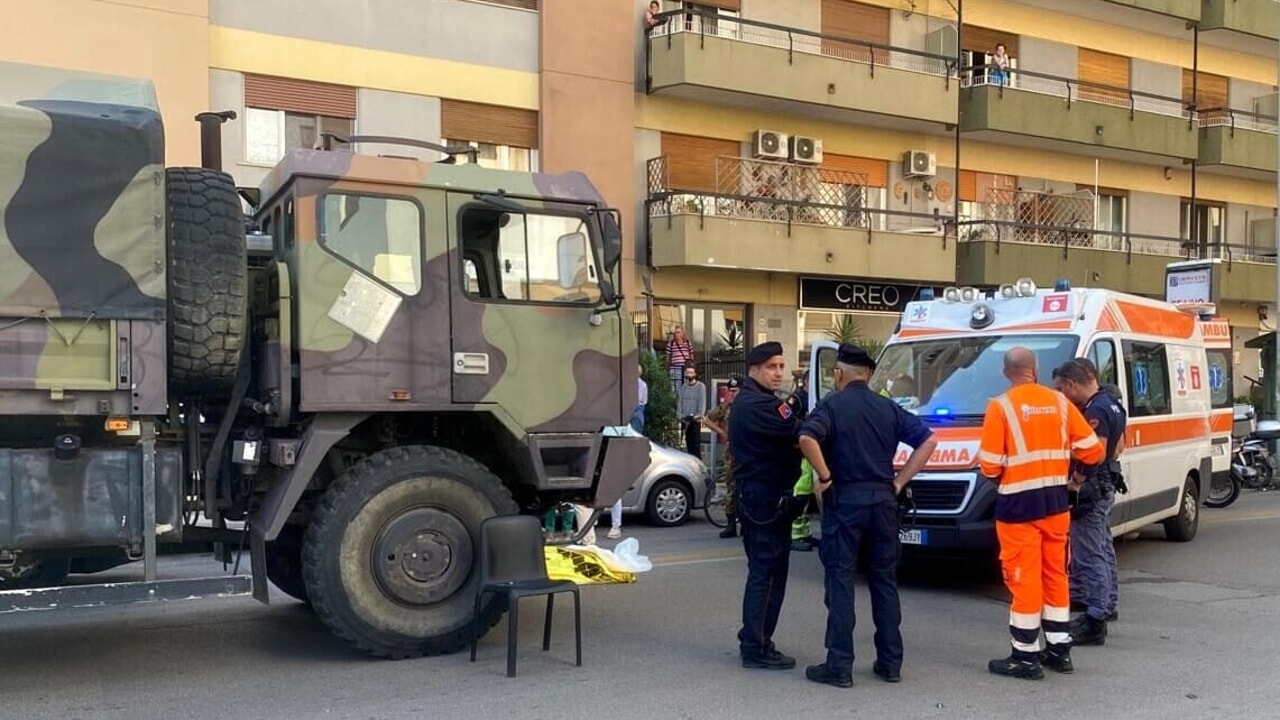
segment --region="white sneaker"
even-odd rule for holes
[[[608,539],[616,539],[621,537],[622,533],[620,527],[612,527],[609,531],[607,535]]]

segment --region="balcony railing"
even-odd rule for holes
[[[998,248],[1004,243],[1061,247],[1065,258],[1072,250],[1086,249],[1106,251],[1124,255],[1151,255],[1175,258],[1195,259],[1198,253],[1195,245],[1190,239],[1094,228],[1076,223],[1064,226],[996,219],[962,217],[958,223],[960,242],[994,242]],[[1220,242],[1206,243],[1206,256],[1232,262],[1275,263],[1275,251],[1271,246]]]
[[[1198,123],[1200,128],[1227,127],[1234,131],[1235,129],[1249,130],[1271,134],[1277,134],[1277,118],[1256,113],[1224,108],[1212,108],[1198,111]]]
[[[841,37],[744,18],[720,15],[711,9],[698,8],[665,12],[656,17],[663,22],[649,31],[650,44],[666,36],[669,48],[672,36],[682,34],[698,35],[704,43],[706,37],[724,38],[759,46],[788,50],[788,61],[792,62],[796,53],[820,55],[869,66],[872,75],[878,66],[938,76],[954,75],[956,58],[914,49],[885,45]]]
[[[1135,112],[1141,112],[1191,120],[1195,117],[1195,112],[1180,99],[1125,88],[1013,68],[1005,70],[1006,78],[1002,81],[988,65],[962,67],[962,87],[977,87],[986,86],[1035,93],[1064,99],[1068,105],[1074,102],[1083,102],[1120,108],[1129,110],[1131,119]]]
[[[670,158],[661,156],[649,160],[647,165],[649,217],[667,217],[684,214],[786,223],[879,231],[942,235],[952,219],[940,212],[914,213],[873,207],[870,202],[866,175],[862,173],[787,163],[724,156],[716,158],[714,190],[683,188],[670,184]]]

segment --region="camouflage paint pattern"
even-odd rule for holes
[[[163,412],[166,392],[165,353],[165,189],[163,185],[164,132],[151,82],[0,62],[0,209],[0,400],[7,414],[82,414]]]
[[[477,192],[503,191],[528,208],[604,205],[599,195],[582,174],[548,175],[499,171],[471,165],[450,165],[331,152],[299,150],[286,157],[261,186],[264,199],[291,192],[296,208],[294,240],[281,240],[296,285],[297,335],[300,369],[300,408],[306,412],[329,410],[491,409],[518,438],[530,432],[597,432],[601,427],[625,425],[637,402],[635,337],[616,311],[600,313],[592,325],[594,305],[481,301],[467,294],[459,245],[459,214]],[[319,221],[325,194],[345,192],[408,199],[420,208],[422,225],[421,283],[415,293],[395,293],[400,304],[376,342],[329,316],[354,274],[363,273],[321,242]],[[489,373],[473,375],[454,373],[454,352],[487,354]],[[393,393],[407,393],[404,400],[391,400]],[[599,233],[593,230],[593,244],[599,245]]]

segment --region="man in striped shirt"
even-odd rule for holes
[[[979,456],[980,473],[997,485],[996,526],[1005,583],[1013,596],[1009,620],[1012,649],[1010,657],[989,661],[990,672],[1023,679],[1043,679],[1042,664],[1063,673],[1071,673],[1070,597],[1067,567],[1067,547],[1070,524],[1068,474],[1072,457],[1087,467],[1105,460],[1104,448],[1079,410],[1058,391],[1037,384],[1036,354],[1024,347],[1015,347],[1004,355],[1004,374],[1013,387],[989,402],[984,419]],[[1047,648],[1039,652],[1039,637],[1042,623]]]

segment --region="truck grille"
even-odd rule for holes
[[[912,495],[918,510],[933,511],[956,511],[960,510],[969,486],[968,482],[961,480],[931,480],[919,479],[911,483]]]

